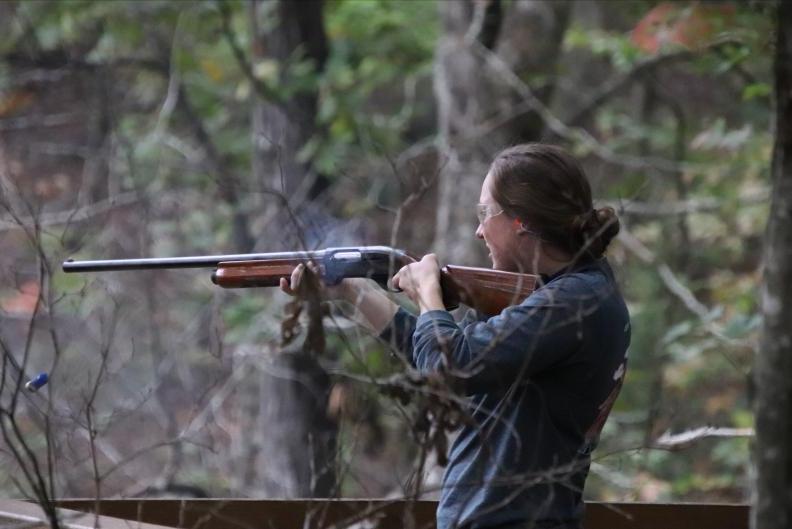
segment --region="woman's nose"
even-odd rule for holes
[[[475,232],[476,237],[482,239],[484,238],[483,233],[483,228],[482,224],[479,224]]]

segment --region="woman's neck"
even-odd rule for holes
[[[519,263],[524,263],[522,272],[546,275],[552,275],[569,266],[573,260],[571,256],[562,251],[553,248],[547,249],[538,247],[529,255],[523,256]]]

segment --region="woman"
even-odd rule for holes
[[[593,209],[589,183],[575,159],[559,147],[525,143],[499,152],[483,182],[478,208],[479,224],[475,234],[488,246],[494,269],[539,274],[539,288],[522,302],[489,319],[467,319],[458,325],[442,304],[438,261],[432,253],[400,270],[392,279],[393,286],[402,289],[421,309],[417,317],[396,306],[382,292],[364,280],[346,280],[330,294],[357,304],[364,324],[394,344],[401,344],[410,363],[423,372],[437,371],[449,355],[468,401],[470,417],[451,447],[437,514],[438,528],[580,528],[583,511],[582,493],[592,450],[622,383],[630,334],[629,315],[603,252],[620,227],[612,208]],[[303,270],[299,267],[292,276],[292,285],[298,285]],[[284,280],[280,287],[289,294],[294,292]]]

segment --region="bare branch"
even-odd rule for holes
[[[741,207],[766,204],[769,199],[770,189],[765,187],[745,192],[735,200],[726,200],[713,197],[704,197],[678,201],[666,202],[644,202],[632,200],[618,201],[602,201],[603,205],[610,206],[624,214],[645,217],[661,217],[683,215],[695,213],[712,213],[721,211],[725,206],[734,207]]]
[[[720,340],[734,346],[748,348],[755,351],[757,347],[756,341],[735,339],[725,335],[722,327],[712,320],[714,311],[699,301],[693,293],[680,281],[667,264],[659,261],[654,253],[650,250],[627,229],[623,225],[617,237],[624,247],[645,263],[655,265],[664,284],[669,291],[682,301],[686,308],[700,319],[703,326],[708,332]],[[745,370],[739,364],[724,351],[719,350],[736,369]]]
[[[675,450],[681,450],[689,447],[697,441],[709,438],[753,438],[755,434],[753,428],[738,428],[705,426],[683,432],[676,434],[671,434],[669,430],[664,433],[651,444],[651,447],[656,448]]]
[[[593,154],[605,161],[632,169],[644,169],[675,173],[682,171],[691,171],[701,167],[701,165],[688,162],[677,162],[666,159],[654,157],[642,157],[616,153],[608,146],[600,142],[590,133],[584,129],[570,126],[566,124],[559,118],[536,96],[528,85],[496,54],[475,42],[470,47],[479,53],[493,70],[500,75],[515,92],[522,97],[531,108],[543,121],[549,129],[560,137],[575,143],[582,144]]]
[[[137,192],[125,192],[83,207],[61,212],[40,215],[36,217],[26,216],[0,218],[0,231],[5,231],[15,229],[32,228],[36,223],[42,227],[48,227],[65,224],[77,221],[87,220],[106,213],[116,208],[133,204],[141,200],[141,194]]]
[[[222,0],[218,0],[216,4],[220,12],[221,18],[222,33],[243,73],[250,82],[257,94],[264,99],[274,103],[279,103],[282,99],[277,92],[272,89],[255,76],[253,67],[252,66],[238,42],[235,34],[231,25],[231,10],[228,3]]]
[[[578,109],[566,120],[567,125],[571,127],[578,126],[595,110],[612,97],[623,91],[627,86],[655,70],[668,64],[689,60],[698,57],[707,51],[717,51],[726,46],[743,44],[740,40],[731,37],[727,37],[712,42],[695,51],[686,49],[679,50],[646,58],[636,63],[632,69],[618,76],[613,76],[602,86]]]

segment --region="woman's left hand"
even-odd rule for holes
[[[391,283],[394,288],[400,289],[414,302],[419,306],[421,313],[431,310],[445,310],[442,300],[442,293],[440,285],[440,268],[435,254],[427,254],[419,261],[402,267],[392,279]]]

